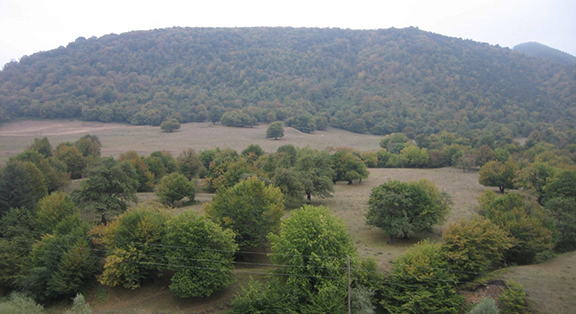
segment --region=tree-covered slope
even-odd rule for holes
[[[513,50],[537,57],[553,60],[564,63],[569,64],[576,65],[576,57],[564,52],[547,46],[536,42],[527,42],[525,43],[519,44],[513,47]]]
[[[0,73],[0,118],[5,120],[16,117],[65,118],[106,121],[127,121],[133,124],[159,124],[171,116],[182,122],[203,121],[226,111],[241,110],[259,121],[284,120],[287,124],[316,123],[318,127],[328,121],[332,126],[359,132],[382,134],[394,132],[434,133],[445,130],[464,134],[490,128],[494,133],[528,134],[542,123],[552,123],[561,128],[570,128],[574,123],[576,98],[576,67],[552,61],[539,61],[511,50],[472,41],[452,38],[415,29],[360,30],[296,28],[172,28],[147,31],[139,31],[90,39],[80,38],[64,47],[23,57],[20,61],[7,64]]]

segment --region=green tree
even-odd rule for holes
[[[505,231],[487,219],[476,214],[472,219],[462,220],[442,232],[442,237],[444,241],[442,247],[446,254],[452,269],[459,271],[456,274],[459,279],[465,281],[472,280],[479,274],[490,270],[492,266],[502,262],[506,251],[513,246],[513,241]]]
[[[276,169],[273,179],[274,185],[278,187],[284,195],[285,200],[287,206],[294,207],[301,206],[304,201],[305,190],[301,173],[292,167],[290,168],[280,168]]]
[[[164,151],[155,151],[145,158],[145,162],[148,168],[154,175],[154,178],[158,183],[164,175],[176,172],[178,167],[176,161],[173,157],[170,152]]]
[[[94,135],[87,134],[78,140],[74,144],[82,154],[85,158],[91,157],[94,161],[101,157],[101,147],[102,145],[98,137]]]
[[[299,151],[297,157],[295,165],[296,170],[300,172],[304,188],[308,201],[311,201],[311,197],[312,195],[324,198],[331,196],[330,192],[333,192],[333,179],[335,175],[332,163],[332,159],[329,153],[325,151],[321,151],[304,148]]]
[[[485,186],[493,186],[498,187],[501,193],[504,193],[505,189],[512,189],[516,188],[515,182],[516,174],[518,167],[513,161],[509,160],[504,164],[498,161],[491,161],[485,164],[480,170],[479,175],[479,183]]]
[[[33,189],[32,182],[27,170],[21,162],[12,162],[7,164],[4,168],[0,169],[0,217],[4,216],[11,208],[20,208],[18,207],[34,208],[36,204],[37,199]]]
[[[170,217],[165,208],[158,203],[143,203],[119,216],[116,220],[101,228],[99,232],[100,240],[108,253],[104,266],[104,270],[98,278],[100,283],[110,286],[121,285],[126,288],[134,289],[140,286],[141,282],[148,277],[151,271],[158,269],[160,265],[166,264],[161,240],[165,237],[165,224]]]
[[[558,169],[545,162],[536,162],[518,172],[518,179],[519,185],[528,189],[532,191],[536,194],[538,203],[542,205],[545,191],[543,190],[547,184],[554,176]]]
[[[356,250],[342,220],[331,214],[328,208],[305,205],[303,207],[292,212],[289,218],[283,221],[280,234],[269,236],[272,252],[269,257],[274,263],[285,266],[278,269],[277,273],[290,274],[282,279],[283,290],[295,299],[297,308],[291,310],[300,313],[340,313],[346,310],[346,257],[355,258]]]
[[[45,234],[52,233],[56,227],[65,217],[79,214],[79,211],[70,197],[64,192],[56,192],[45,197],[39,201],[38,209],[36,212],[37,225],[40,231]]]
[[[185,175],[188,180],[190,180],[196,177],[201,177],[205,175],[206,169],[204,165],[200,159],[198,154],[191,148],[183,151],[176,157],[176,162],[178,166],[178,171],[184,175]]]
[[[66,166],[66,171],[69,172],[72,179],[78,179],[82,177],[82,173],[86,166],[87,162],[84,157],[82,153],[77,147],[70,144],[64,143],[60,143],[56,148],[53,153],[55,158],[63,162]]]
[[[91,243],[86,237],[86,233],[89,229],[89,225],[77,215],[66,216],[57,226],[52,234],[43,236],[40,241],[33,245],[30,262],[22,271],[23,275],[18,280],[19,286],[35,298],[39,300],[51,299],[60,296],[71,296],[77,293],[93,279],[98,267],[98,261]]]
[[[183,174],[179,173],[172,173],[162,178],[162,179],[156,189],[155,194],[159,197],[161,202],[172,207],[174,207],[176,201],[178,201],[186,197],[188,198],[190,202],[194,201],[196,190],[194,184],[187,179]]]
[[[556,228],[554,220],[545,212],[541,208],[536,202],[525,200],[520,194],[514,193],[507,194],[497,197],[493,191],[488,191],[479,198],[480,206],[479,213],[507,232],[512,239],[513,247],[506,251],[505,255],[505,259],[510,262],[517,264],[529,264],[539,260],[554,248]]]
[[[161,130],[165,132],[172,132],[181,128],[181,126],[179,122],[175,118],[171,118],[162,122],[160,125]]]
[[[223,229],[216,224],[199,216],[193,210],[187,210],[180,214],[172,217],[166,222],[166,231],[162,241],[168,270],[174,271],[171,281],[170,290],[181,298],[198,297],[208,296],[227,287],[232,281],[234,255],[238,248],[234,241],[234,233],[229,229]]]
[[[265,154],[264,150],[257,144],[251,144],[245,148],[241,153],[241,155],[245,156],[249,157],[248,156],[252,155],[257,158]]]
[[[556,250],[563,252],[571,251],[576,249],[576,200],[572,198],[557,197],[550,199],[546,202],[545,207],[556,219],[556,224],[559,234],[559,238],[556,244]]]
[[[306,133],[310,133],[314,131],[315,130],[315,126],[313,118],[313,116],[307,113],[303,114],[300,114],[293,118],[293,119],[289,125],[290,126],[302,132]]]
[[[267,134],[266,137],[269,138],[274,138],[276,141],[279,137],[280,138],[284,137],[284,123],[281,121],[275,121],[277,122],[273,122],[268,126],[267,130]]]
[[[128,201],[137,201],[136,192],[138,185],[134,169],[129,162],[118,162],[111,157],[100,160],[102,161],[88,172],[88,178],[80,183],[80,189],[73,192],[72,196],[76,203],[81,207],[92,210],[101,215],[102,223],[107,223],[106,215],[122,213],[126,210]]]
[[[122,153],[118,158],[119,163],[125,161],[131,164],[135,171],[136,177],[138,183],[137,192],[149,192],[153,190],[153,186],[155,179],[154,174],[150,171],[143,158],[140,157],[137,152],[132,150],[127,152]]]
[[[454,272],[450,271],[451,266],[445,258],[440,243],[433,243],[426,240],[415,245],[408,250],[398,259],[394,263],[389,285],[383,293],[384,298],[382,302],[383,307],[390,313],[451,313],[456,314],[464,298],[457,293],[457,279]]]
[[[70,175],[66,173],[65,165],[62,164],[59,160],[52,158],[46,159],[43,155],[36,151],[28,150],[10,158],[10,162],[14,161],[27,162],[31,162],[42,172],[47,189],[49,193],[57,190],[68,184],[70,180]],[[60,166],[56,165],[60,163]]]
[[[507,284],[507,287],[502,293],[498,299],[498,301],[501,305],[502,309],[502,314],[525,314],[529,313],[527,308],[527,304],[525,299],[526,295],[524,291],[523,286],[517,283],[511,282]]]
[[[220,121],[221,118],[223,114],[223,111],[221,107],[219,106],[213,106],[210,108],[209,115],[210,121],[214,124],[216,124],[216,122]]]
[[[406,183],[395,180],[390,181],[372,189],[369,201],[369,210],[367,216],[367,224],[382,228],[389,238],[389,243],[392,243],[393,237],[406,238],[411,236],[417,232],[430,232],[433,226],[443,220],[449,210],[449,199],[447,195],[440,193],[437,187],[431,182],[426,179],[416,182],[410,182]]]
[[[544,196],[542,202],[545,204],[549,198],[550,199],[557,197],[571,198],[576,200],[576,170],[564,170],[559,172],[555,175],[549,179],[544,187]]]
[[[282,217],[284,208],[284,200],[283,195],[279,188],[266,184],[254,176],[246,180],[240,182],[228,189],[219,190],[213,200],[204,206],[205,213],[211,220],[219,224],[225,228],[230,229],[236,233],[236,242],[241,247],[258,247],[263,245],[266,241],[266,236],[270,233],[278,233],[280,225],[280,218]]]
[[[333,165],[335,172],[335,176],[333,180],[334,183],[338,181],[348,181],[348,184],[352,184],[352,180],[359,180],[360,183],[363,178],[368,178],[369,173],[366,168],[365,164],[360,157],[355,154],[350,150],[345,149],[341,149],[332,154]]]
[[[427,149],[418,147],[413,145],[411,145],[402,149],[400,153],[400,157],[402,162],[403,167],[414,168],[423,168],[427,166],[430,158]]]
[[[28,150],[36,151],[42,155],[46,158],[48,158],[52,156],[52,147],[47,137],[45,137],[41,139],[39,138],[35,138],[33,144],[31,144],[28,148]]]

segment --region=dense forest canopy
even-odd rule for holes
[[[576,115],[576,66],[545,59],[538,59],[501,47],[429,33],[416,28],[367,30],[300,28],[171,28],[78,39],[64,47],[23,57],[19,61],[7,64],[0,73],[0,122],[20,117],[35,118],[79,118],[91,121],[113,121],[157,125],[170,118],[175,118],[180,122],[218,121],[228,111],[238,118],[245,114],[259,122],[283,121],[288,125],[306,131],[332,126],[360,133],[369,132],[382,135],[397,132],[413,134],[433,134],[442,131],[455,132],[463,136],[490,132],[496,136],[527,136],[534,130],[542,131],[553,125],[556,130],[565,131],[573,128]]]

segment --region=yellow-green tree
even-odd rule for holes
[[[204,209],[207,216],[213,221],[235,232],[236,236],[236,241],[240,247],[261,247],[266,241],[266,236],[270,233],[278,233],[280,225],[280,220],[283,214],[284,206],[284,198],[280,189],[271,185],[267,185],[255,176],[240,182],[228,189],[219,190],[213,200],[205,205]]]

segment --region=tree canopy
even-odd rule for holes
[[[439,223],[445,217],[449,210],[449,199],[447,195],[440,193],[437,187],[431,182],[426,179],[416,182],[401,182],[396,180],[390,181],[372,189],[369,201],[369,210],[367,216],[367,224],[382,228],[389,238],[389,243],[391,243],[393,237],[405,238],[411,236],[417,232],[429,232],[435,224]]]

